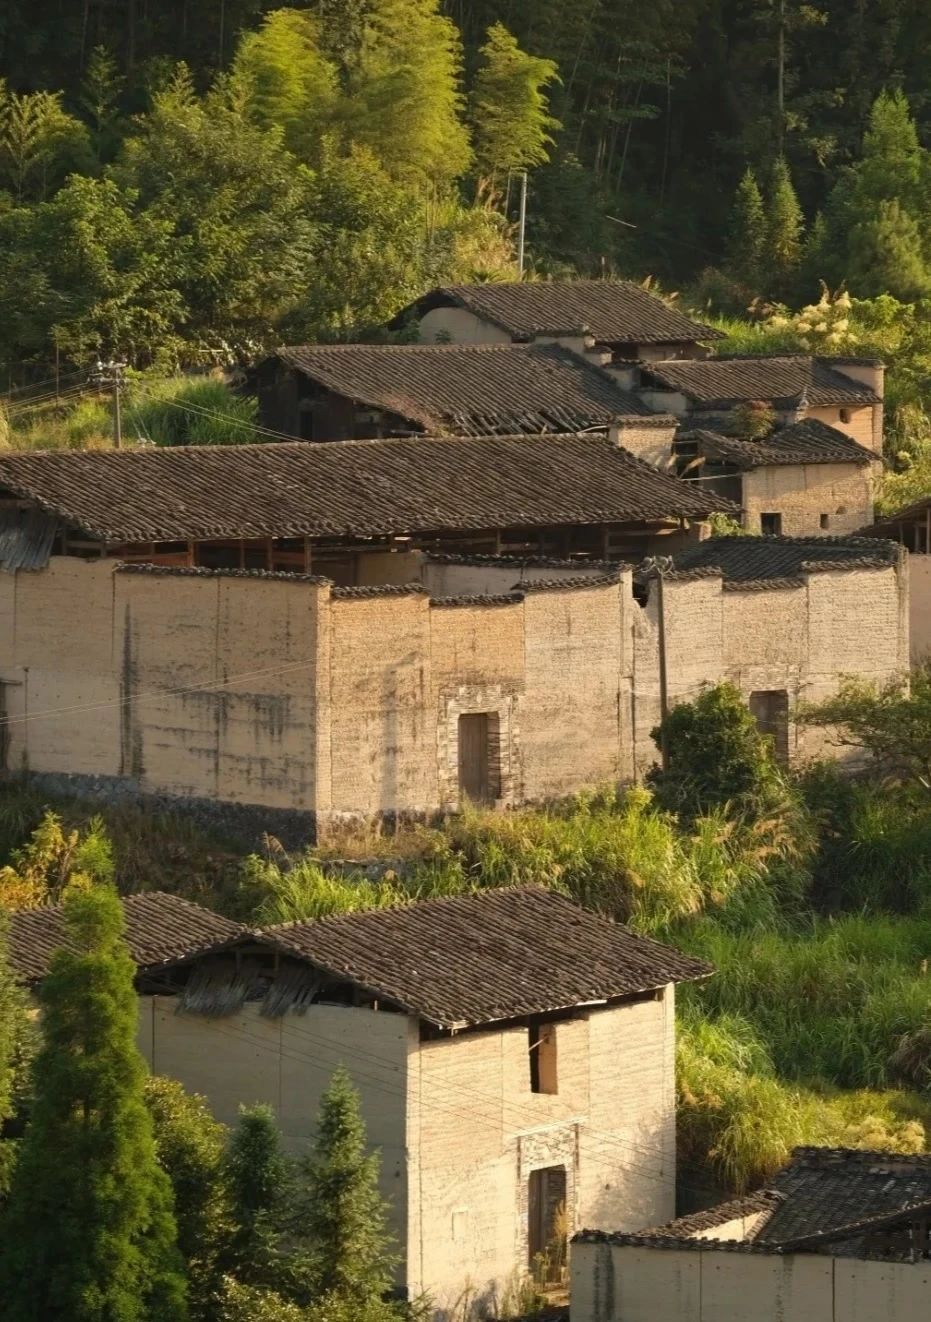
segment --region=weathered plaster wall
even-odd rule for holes
[[[677,1249],[581,1242],[572,1246],[571,1322],[711,1322],[873,1322],[909,1322],[927,1314],[931,1293],[931,1266],[927,1263],[913,1264],[859,1260],[810,1254],[770,1255],[712,1248]]]
[[[638,426],[633,423],[618,426],[612,429],[611,435],[618,445],[663,471],[671,472],[674,468],[672,450],[676,427],[673,422],[667,427],[653,425],[649,426]]]
[[[673,1005],[668,998],[584,1014],[556,1025],[558,1094],[531,1093],[527,1028],[471,1033],[423,1044],[411,1056],[408,1073],[408,1149],[411,1155],[410,1188],[420,1190],[419,1203],[412,1195],[408,1230],[410,1283],[429,1287],[440,1308],[451,1306],[469,1282],[485,1298],[499,1297],[509,1281],[528,1267],[528,1182],[532,1170],[557,1165],[566,1166],[569,1227],[610,1223],[616,1230],[673,1215],[675,1167]]]
[[[419,321],[419,338],[422,343],[448,342],[459,343],[511,343],[511,337],[509,333],[463,308],[453,307],[440,307],[427,312]]]
[[[832,406],[809,407],[806,412],[807,417],[818,419],[844,433],[860,444],[880,455],[882,451],[882,428],[883,406],[867,404],[844,409]],[[842,413],[847,413],[848,417],[846,421],[841,417]]]
[[[664,585],[668,694],[670,705],[693,698],[705,686],[729,679],[748,697],[755,690],[788,690],[790,713],[799,701],[815,702],[833,694],[844,676],[855,675],[879,683],[908,670],[908,595],[906,570],[891,567],[850,572],[821,571],[807,575],[798,586],[724,586],[717,576],[667,581]],[[658,758],[649,730],[659,721],[659,595],[654,582],[647,603],[634,622],[635,663],[634,670],[636,753],[640,771]],[[802,758],[838,753],[825,731],[796,726],[790,719],[789,757]]]
[[[911,656],[912,663],[916,664],[931,657],[931,555],[910,554],[908,560],[910,619]]]
[[[407,1203],[406,1104],[411,1043],[417,1044],[418,1026],[406,1016],[337,1005],[314,1004],[302,1015],[289,1014],[275,1020],[263,1017],[256,1006],[247,1004],[238,1014],[221,1019],[178,1013],[175,997],[140,997],[137,1043],[152,1072],[179,1080],[188,1091],[205,1096],[217,1120],[235,1126],[240,1105],[266,1103],[275,1110],[287,1150],[295,1156],[306,1152],[314,1136],[320,1100],[338,1066],[345,1065],[358,1089],[369,1143],[381,1156],[380,1188],[390,1205],[389,1224],[402,1257],[398,1280],[405,1278]]]
[[[838,536],[852,534],[873,520],[873,475],[870,465],[835,465],[824,464],[759,468],[743,473],[743,502],[748,532],[760,534],[762,512],[781,513],[783,534],[791,536],[825,535]],[[822,527],[821,516],[827,516],[827,527]]]

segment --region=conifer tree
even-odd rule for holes
[[[762,195],[754,172],[748,167],[740,181],[735,196],[727,254],[727,270],[737,281],[758,292],[761,273],[761,266],[766,240],[766,220]]]
[[[520,49],[516,40],[502,23],[496,23],[488,30],[486,43],[480,51],[482,61],[476,77],[471,104],[476,162],[479,170],[486,179],[494,180],[510,169],[523,169],[542,164],[548,159],[553,130],[560,126],[549,113],[545,87],[558,78],[556,62],[528,54]]]
[[[15,1169],[9,1202],[0,1226],[0,1290],[4,1322],[179,1322],[186,1317],[184,1269],[177,1248],[170,1181],[157,1163],[151,1120],[144,1101],[145,1065],[135,1045],[137,1010],[133,962],[123,940],[123,911],[115,891],[103,887],[71,897],[65,905],[69,948],[57,951],[42,987],[42,1044],[36,1060],[33,1109]]]
[[[774,165],[767,202],[766,238],[763,257],[764,277],[770,285],[765,292],[782,297],[786,295],[801,258],[803,221],[802,212],[792,183],[788,165],[784,158],[779,158]]]
[[[379,1157],[366,1153],[365,1127],[361,1115],[358,1094],[342,1067],[335,1073],[319,1109],[315,1149],[302,1170],[308,1185],[301,1223],[311,1245],[313,1290],[318,1300],[336,1314],[369,1319],[396,1317],[395,1309],[380,1303],[391,1284],[393,1261],[386,1223],[386,1206],[378,1191]]]
[[[241,1108],[239,1122],[232,1136],[227,1159],[226,1179],[233,1226],[230,1248],[230,1269],[237,1280],[249,1285],[274,1285],[279,1281],[282,1266],[279,1248],[280,1232],[280,1211],[286,1187],[287,1165],[281,1149],[280,1134],[271,1108],[265,1104]]]

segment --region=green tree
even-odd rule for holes
[[[123,909],[115,892],[105,888],[74,896],[65,905],[69,947],[56,952],[41,990],[42,1044],[36,1062],[33,1108],[16,1166],[0,1239],[0,1286],[5,1322],[174,1322],[186,1317],[184,1268],[177,1248],[170,1181],[157,1163],[151,1119],[144,1103],[145,1066],[135,1044],[137,1009],[133,962],[123,940]]]
[[[178,300],[186,310],[185,335],[189,343],[225,359],[239,352],[252,354],[278,341],[277,320],[297,303],[314,267],[311,173],[282,146],[279,132],[268,132],[248,120],[239,88],[232,81],[223,83],[205,98],[197,97],[189,75],[182,69],[165,90],[156,95],[151,111],[137,121],[135,135],[126,142],[113,177],[136,194],[138,214],[169,228],[176,265],[175,286]]]
[[[870,211],[861,214],[849,232],[847,259],[847,274],[850,286],[859,295],[869,298],[893,291],[897,297],[904,299],[922,298],[931,289],[931,274],[926,265],[921,227],[899,200],[880,200]]]
[[[156,1152],[159,1163],[168,1176],[173,1189],[178,1248],[187,1266],[189,1314],[193,1322],[211,1322],[218,1317],[218,1300],[223,1289],[222,1272],[228,1254],[233,1225],[226,1180],[227,1129],[213,1117],[204,1098],[186,1093],[182,1086],[172,1079],[155,1077],[146,1080],[145,1099],[153,1122]]]
[[[759,292],[767,235],[766,216],[761,192],[754,172],[748,168],[742,177],[735,195],[731,222],[726,264],[728,273],[754,292]]]
[[[871,757],[877,769],[884,774],[911,781],[931,793],[931,662],[926,662],[912,672],[910,683],[903,679],[889,681],[881,687],[855,678],[845,682],[835,697],[801,708],[798,719],[810,725],[828,728],[833,742],[839,746],[859,749]]]
[[[293,9],[280,9],[266,16],[260,30],[242,35],[233,65],[233,78],[241,84],[247,114],[265,130],[281,129],[287,147],[306,163],[316,159],[320,137],[331,125],[337,109],[338,71],[321,49],[320,23],[314,15]]]
[[[736,811],[761,815],[785,799],[783,780],[773,758],[772,743],[760,733],[738,689],[727,683],[708,688],[692,702],[677,704],[650,734],[659,747],[667,748],[667,768],[651,771],[648,778],[661,805],[688,820],[726,804]]]
[[[460,84],[462,53],[460,36],[454,22],[440,14],[438,0],[371,0],[362,33],[361,47],[349,67],[343,118],[350,141],[369,148],[392,177],[416,189],[439,189],[464,175],[472,157],[467,132],[462,119],[463,99]]]
[[[119,101],[125,82],[111,53],[104,46],[98,46],[91,52],[80,88],[79,104],[89,125],[94,154],[98,163],[111,158],[118,147],[123,129],[123,121],[119,111]]]
[[[397,1317],[397,1310],[380,1302],[390,1287],[394,1262],[386,1225],[386,1206],[378,1192],[378,1156],[366,1153],[365,1127],[361,1115],[358,1094],[344,1068],[337,1070],[321,1102],[313,1152],[301,1172],[306,1182],[306,1198],[299,1211],[299,1223],[309,1239],[314,1297],[323,1316],[355,1318],[376,1322]]]
[[[63,109],[61,93],[40,92],[17,94],[9,89],[4,80],[0,78],[0,186],[6,187],[17,201],[40,200],[52,193],[69,171],[88,165],[90,153],[87,132],[82,124]]]
[[[476,164],[480,174],[493,187],[508,170],[527,169],[547,162],[553,140],[552,133],[561,126],[549,113],[545,88],[559,76],[554,61],[527,54],[521,50],[516,40],[500,22],[489,28],[486,42],[481,50],[481,62],[476,76],[471,102]]]
[[[8,961],[8,920],[0,910],[0,1202],[7,1193],[18,1143],[14,1140],[2,1137],[4,1127],[15,1115],[25,1093],[32,1053],[33,1035],[27,1011],[26,995],[14,977]]]
[[[271,1108],[265,1104],[241,1108],[238,1125],[233,1132],[227,1156],[225,1177],[233,1225],[227,1260],[231,1275],[242,1284],[259,1287],[275,1287],[288,1274],[281,1246],[281,1212],[289,1182],[288,1165],[282,1152],[280,1134]]]
[[[783,296],[790,287],[801,258],[803,222],[802,211],[792,183],[788,165],[784,158],[779,158],[773,168],[767,199],[766,231],[762,257],[763,277],[770,285],[765,292]]]

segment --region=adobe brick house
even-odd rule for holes
[[[726,496],[741,507],[743,526],[753,533],[799,536],[853,534],[872,518],[874,477],[882,462],[875,452],[855,442],[838,429],[811,417],[778,429],[761,438],[751,440],[702,429],[678,431],[673,447],[678,475]]]
[[[283,348],[256,367],[253,377],[262,425],[283,435],[323,442],[419,435],[470,436],[576,432],[591,428],[606,429],[614,419],[649,419],[656,426],[674,427],[671,418],[653,419],[655,412],[622,387],[602,362],[602,356],[579,352],[555,343],[516,345],[312,345]]]
[[[808,1322],[912,1322],[931,1310],[931,1156],[857,1150],[800,1148],[767,1189],[635,1234],[593,1230],[576,1235],[572,1245],[571,1322],[753,1322],[774,1322],[803,1318]]]
[[[400,1255],[398,1283],[411,1298],[427,1290],[443,1319],[469,1284],[489,1304],[548,1250],[554,1275],[565,1260],[564,1235],[592,1222],[618,1231],[668,1217],[675,1207],[674,984],[706,977],[710,967],[538,889],[518,887],[252,932],[171,895],[136,895],[125,900],[128,943],[138,967],[140,1048],[155,1072],[177,1078],[188,1089],[205,1095],[218,1119],[234,1124],[239,1105],[262,1101],[274,1107],[289,1148],[299,1153],[312,1138],[320,1098],[338,1064],[347,1067],[360,1093],[369,1141],[381,1153],[381,1181]],[[12,915],[10,961],[21,979],[35,986],[63,937],[60,911],[46,908]]]
[[[428,292],[399,312],[390,324],[393,329],[416,325],[422,343],[449,341],[457,344],[518,343],[553,339],[607,351],[607,362],[706,356],[704,345],[723,338],[721,333],[696,321],[634,282],[611,280],[580,280],[552,282],[501,282],[441,287]]]
[[[684,427],[730,432],[735,408],[761,403],[774,409],[778,426],[810,419],[822,421],[880,457],[882,452],[884,370],[882,364],[872,359],[799,355],[718,357],[704,361],[680,361],[652,362],[633,369],[626,381],[652,409],[680,417]]]

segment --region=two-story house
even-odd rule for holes
[[[625,1231],[670,1217],[675,1207],[674,986],[710,974],[709,966],[537,888],[511,888],[253,931],[170,895],[144,894],[125,899],[128,944],[138,967],[139,1045],[151,1068],[206,1096],[218,1119],[235,1124],[239,1105],[265,1101],[274,1108],[289,1149],[299,1153],[312,1138],[320,1098],[337,1066],[346,1066],[359,1090],[369,1141],[381,1153],[381,1183],[400,1257],[398,1283],[412,1298],[428,1291],[441,1317],[471,1286],[478,1304],[498,1301],[509,1285],[537,1266],[554,1277],[564,1269],[566,1236],[587,1224]],[[36,986],[64,935],[60,910],[47,908],[13,914],[10,935],[11,964],[22,981]]]

